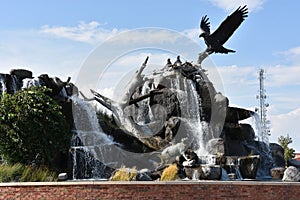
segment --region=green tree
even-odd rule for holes
[[[70,137],[68,127],[64,116],[61,111],[61,106],[56,103],[48,94],[50,94],[51,90],[44,87],[36,87],[36,88],[21,90],[12,95],[8,94],[3,95],[0,100],[0,153],[4,156],[4,160],[11,164],[18,163],[29,164],[33,162],[39,165],[45,165],[51,167],[51,162],[55,156],[59,153],[67,151],[70,145]]]
[[[292,148],[290,148],[287,146],[293,142],[291,137],[287,133],[286,137],[282,136],[278,137],[278,143],[283,147],[284,151],[284,158],[286,162],[288,160],[294,158],[295,154],[294,156],[295,150]]]

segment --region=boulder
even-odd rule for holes
[[[252,116],[255,113],[252,111],[241,108],[233,107],[228,107],[226,115],[226,120],[225,120],[226,122],[237,123],[238,121],[246,119]]]
[[[260,157],[258,155],[254,156],[241,157],[237,160],[239,160],[239,169],[243,178],[251,179],[255,179],[256,177],[259,166],[260,161]]]
[[[216,165],[203,165],[202,168],[203,173],[201,174],[200,175],[200,179],[211,180],[220,180],[221,178],[222,172],[222,168],[220,166]]]
[[[240,124],[241,134],[241,138],[244,140],[250,141],[254,141],[255,139],[255,132],[252,127],[251,125],[247,124]]]
[[[135,181],[152,181],[152,178],[146,173],[144,173],[138,172],[135,179],[137,180]]]
[[[198,180],[204,177],[203,171],[202,170],[202,166],[201,166],[194,168],[188,167],[184,167],[184,171],[186,175],[186,177],[188,177],[190,179],[198,179]],[[196,173],[198,177],[195,177],[195,175]]]
[[[289,182],[299,182],[300,180],[300,174],[299,170],[295,167],[293,166],[288,167],[284,172],[284,175],[282,179],[282,181]]]
[[[224,128],[224,129],[226,136],[233,140],[237,140],[242,141],[244,140],[249,141],[254,141],[255,137],[255,133],[251,125],[247,124],[230,123],[225,123]]]
[[[137,172],[136,179],[136,181],[152,181],[151,175],[151,171],[148,169],[141,169],[141,170]]]
[[[285,168],[283,167],[274,167],[276,168],[272,168],[270,171],[270,173],[272,177],[272,179],[282,179],[284,174]]]
[[[49,77],[48,74],[43,74],[38,77],[44,84],[47,88],[51,88],[52,90],[52,97],[57,96],[55,95],[59,95],[60,92],[63,88],[64,87],[68,84],[68,80],[67,82],[63,82],[62,80],[57,77]]]
[[[10,75],[14,75],[18,77],[19,80],[22,80],[26,78],[34,78],[32,77],[33,73],[31,71],[23,69],[13,69],[10,71]]]
[[[279,144],[275,143],[270,143],[269,145],[271,153],[272,153],[273,163],[273,167],[285,167],[284,150]]]
[[[225,149],[225,155],[228,156],[246,156],[250,153],[244,144],[244,142],[240,140],[235,140],[230,138],[226,138]]]
[[[58,180],[60,181],[64,181],[68,179],[68,177],[67,173],[60,173],[58,176]]]

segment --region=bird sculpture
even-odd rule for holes
[[[173,67],[173,63],[172,65],[171,60],[169,57],[167,60],[167,64],[165,65],[165,69],[169,69]]]
[[[199,38],[203,37],[205,42],[207,46],[206,52],[209,54],[216,53],[222,53],[226,54],[235,52],[234,50],[228,49],[223,46],[226,42],[232,35],[234,32],[241,24],[248,15],[248,10],[247,6],[242,6],[244,7],[240,7],[236,10],[224,20],[218,28],[212,33],[210,31],[210,24],[209,19],[206,14],[201,20],[200,27],[204,33],[199,34]]]
[[[175,69],[176,69],[182,65],[182,60],[181,62],[180,57],[178,54],[177,59],[174,63],[173,65]]]

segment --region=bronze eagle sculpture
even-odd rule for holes
[[[241,24],[248,15],[248,10],[247,6],[242,6],[244,7],[240,7],[236,10],[224,20],[218,28],[211,34],[210,31],[210,24],[209,19],[206,14],[201,20],[200,27],[204,33],[199,34],[199,38],[203,37],[205,42],[207,46],[206,52],[209,54],[214,53],[221,53],[228,54],[229,52],[233,53],[236,51],[229,49],[228,49],[223,46],[227,40],[231,37],[234,32]]]

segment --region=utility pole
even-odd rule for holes
[[[264,87],[264,83],[265,75],[264,77],[265,72],[264,69],[260,69],[258,73],[259,73],[259,95],[256,96],[257,99],[259,99],[259,108],[256,108],[255,111],[259,113],[261,124],[261,140],[265,142],[268,141],[269,141],[268,136],[270,136],[270,129],[269,124],[270,126],[270,122],[267,118],[267,107],[269,107],[269,105],[266,101],[267,97],[265,88]]]

